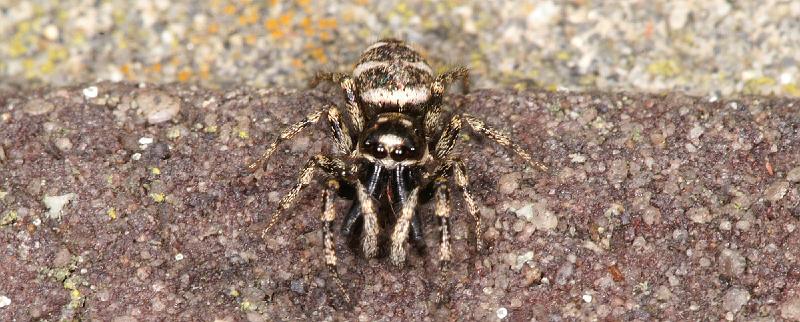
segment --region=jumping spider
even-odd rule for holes
[[[450,154],[464,122],[476,132],[517,153],[521,158],[542,170],[546,170],[545,166],[535,161],[507,135],[490,127],[474,116],[464,113],[447,113],[442,110],[443,96],[451,83],[460,79],[465,92],[468,81],[468,69],[457,67],[437,76],[419,53],[400,40],[384,39],[364,49],[351,74],[318,72],[311,83],[313,88],[322,80],[340,85],[345,97],[347,114],[343,114],[338,107],[331,104],[309,114],[303,120],[284,129],[257,161],[247,167],[252,171],[262,168],[280,143],[291,138],[323,118],[327,119],[329,131],[333,138],[337,155],[317,155],[311,158],[300,172],[298,182],[280,201],[277,209],[263,232],[264,238],[269,230],[294,203],[301,190],[310,184],[316,170],[322,170],[328,178],[323,190],[322,222],[325,261],[346,301],[351,303],[336,269],[337,259],[332,232],[335,216],[334,199],[336,195],[353,200],[352,206],[344,218],[340,233],[351,237],[361,228],[361,245],[365,257],[372,258],[378,254],[381,231],[390,229],[389,256],[393,264],[400,266],[406,261],[406,244],[409,238],[417,245],[423,245],[422,221],[417,211],[418,206],[434,199],[435,216],[439,219],[441,234],[439,250],[441,276],[444,277],[451,255],[449,219],[451,210],[448,180],[452,179],[462,194],[468,211],[474,219],[477,249],[482,249],[481,220],[477,206],[469,190],[465,167],[461,159]],[[400,213],[381,214],[378,207],[387,204]]]

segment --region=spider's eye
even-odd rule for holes
[[[404,147],[398,147],[392,151],[392,159],[396,161],[401,161],[405,159],[406,159],[406,151]]]
[[[382,159],[386,157],[387,153],[385,148],[381,145],[377,145],[373,150],[373,156],[379,159]]]

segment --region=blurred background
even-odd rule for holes
[[[473,71],[473,88],[500,87],[510,88],[593,89],[657,92],[676,90],[698,95],[725,96],[748,94],[800,96],[798,65],[800,58],[800,0],[608,1],[418,1],[368,0],[352,1],[268,0],[250,1],[84,0],[50,1],[0,0],[0,84],[29,86],[74,84],[99,80],[196,83],[213,87],[242,85],[304,87],[311,72],[320,69],[347,71],[362,49],[381,37],[398,37],[418,45],[438,71],[455,64],[467,64]]]

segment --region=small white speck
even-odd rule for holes
[[[0,308],[6,307],[7,306],[11,304],[11,299],[4,295],[2,296],[0,296]]]
[[[91,87],[84,88],[82,92],[85,97],[90,99],[93,98],[97,97],[98,93],[98,88],[95,86],[89,86]]]
[[[574,153],[569,155],[571,162],[576,163],[584,163],[587,159],[588,158],[584,155],[578,153]]]
[[[143,137],[138,140],[139,144],[144,145],[148,145],[153,143],[153,138],[147,137]]]
[[[505,307],[501,307],[496,310],[496,314],[499,319],[503,319],[507,317],[508,313],[508,311]]]
[[[592,299],[593,299],[592,295],[588,294],[584,294],[582,297],[583,301],[587,303],[591,303]]]
[[[141,156],[141,154],[139,153],[134,153],[131,157],[132,160],[136,161],[140,160]]]
[[[176,261],[180,261],[184,259],[184,255],[181,253],[179,253],[175,255],[175,259]]]
[[[34,219],[32,223],[36,226],[39,226],[41,223],[41,219],[39,218],[35,218],[37,219]]]
[[[786,84],[792,83],[794,79],[793,73],[787,72],[785,72],[780,75],[780,83],[785,85]]]

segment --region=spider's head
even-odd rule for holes
[[[395,168],[398,164],[407,165],[417,164],[426,155],[426,146],[423,133],[418,133],[419,126],[413,124],[413,119],[406,115],[399,113],[383,113],[378,116],[376,121],[373,126],[362,132],[359,141],[359,152],[372,162],[378,162],[388,169]]]

